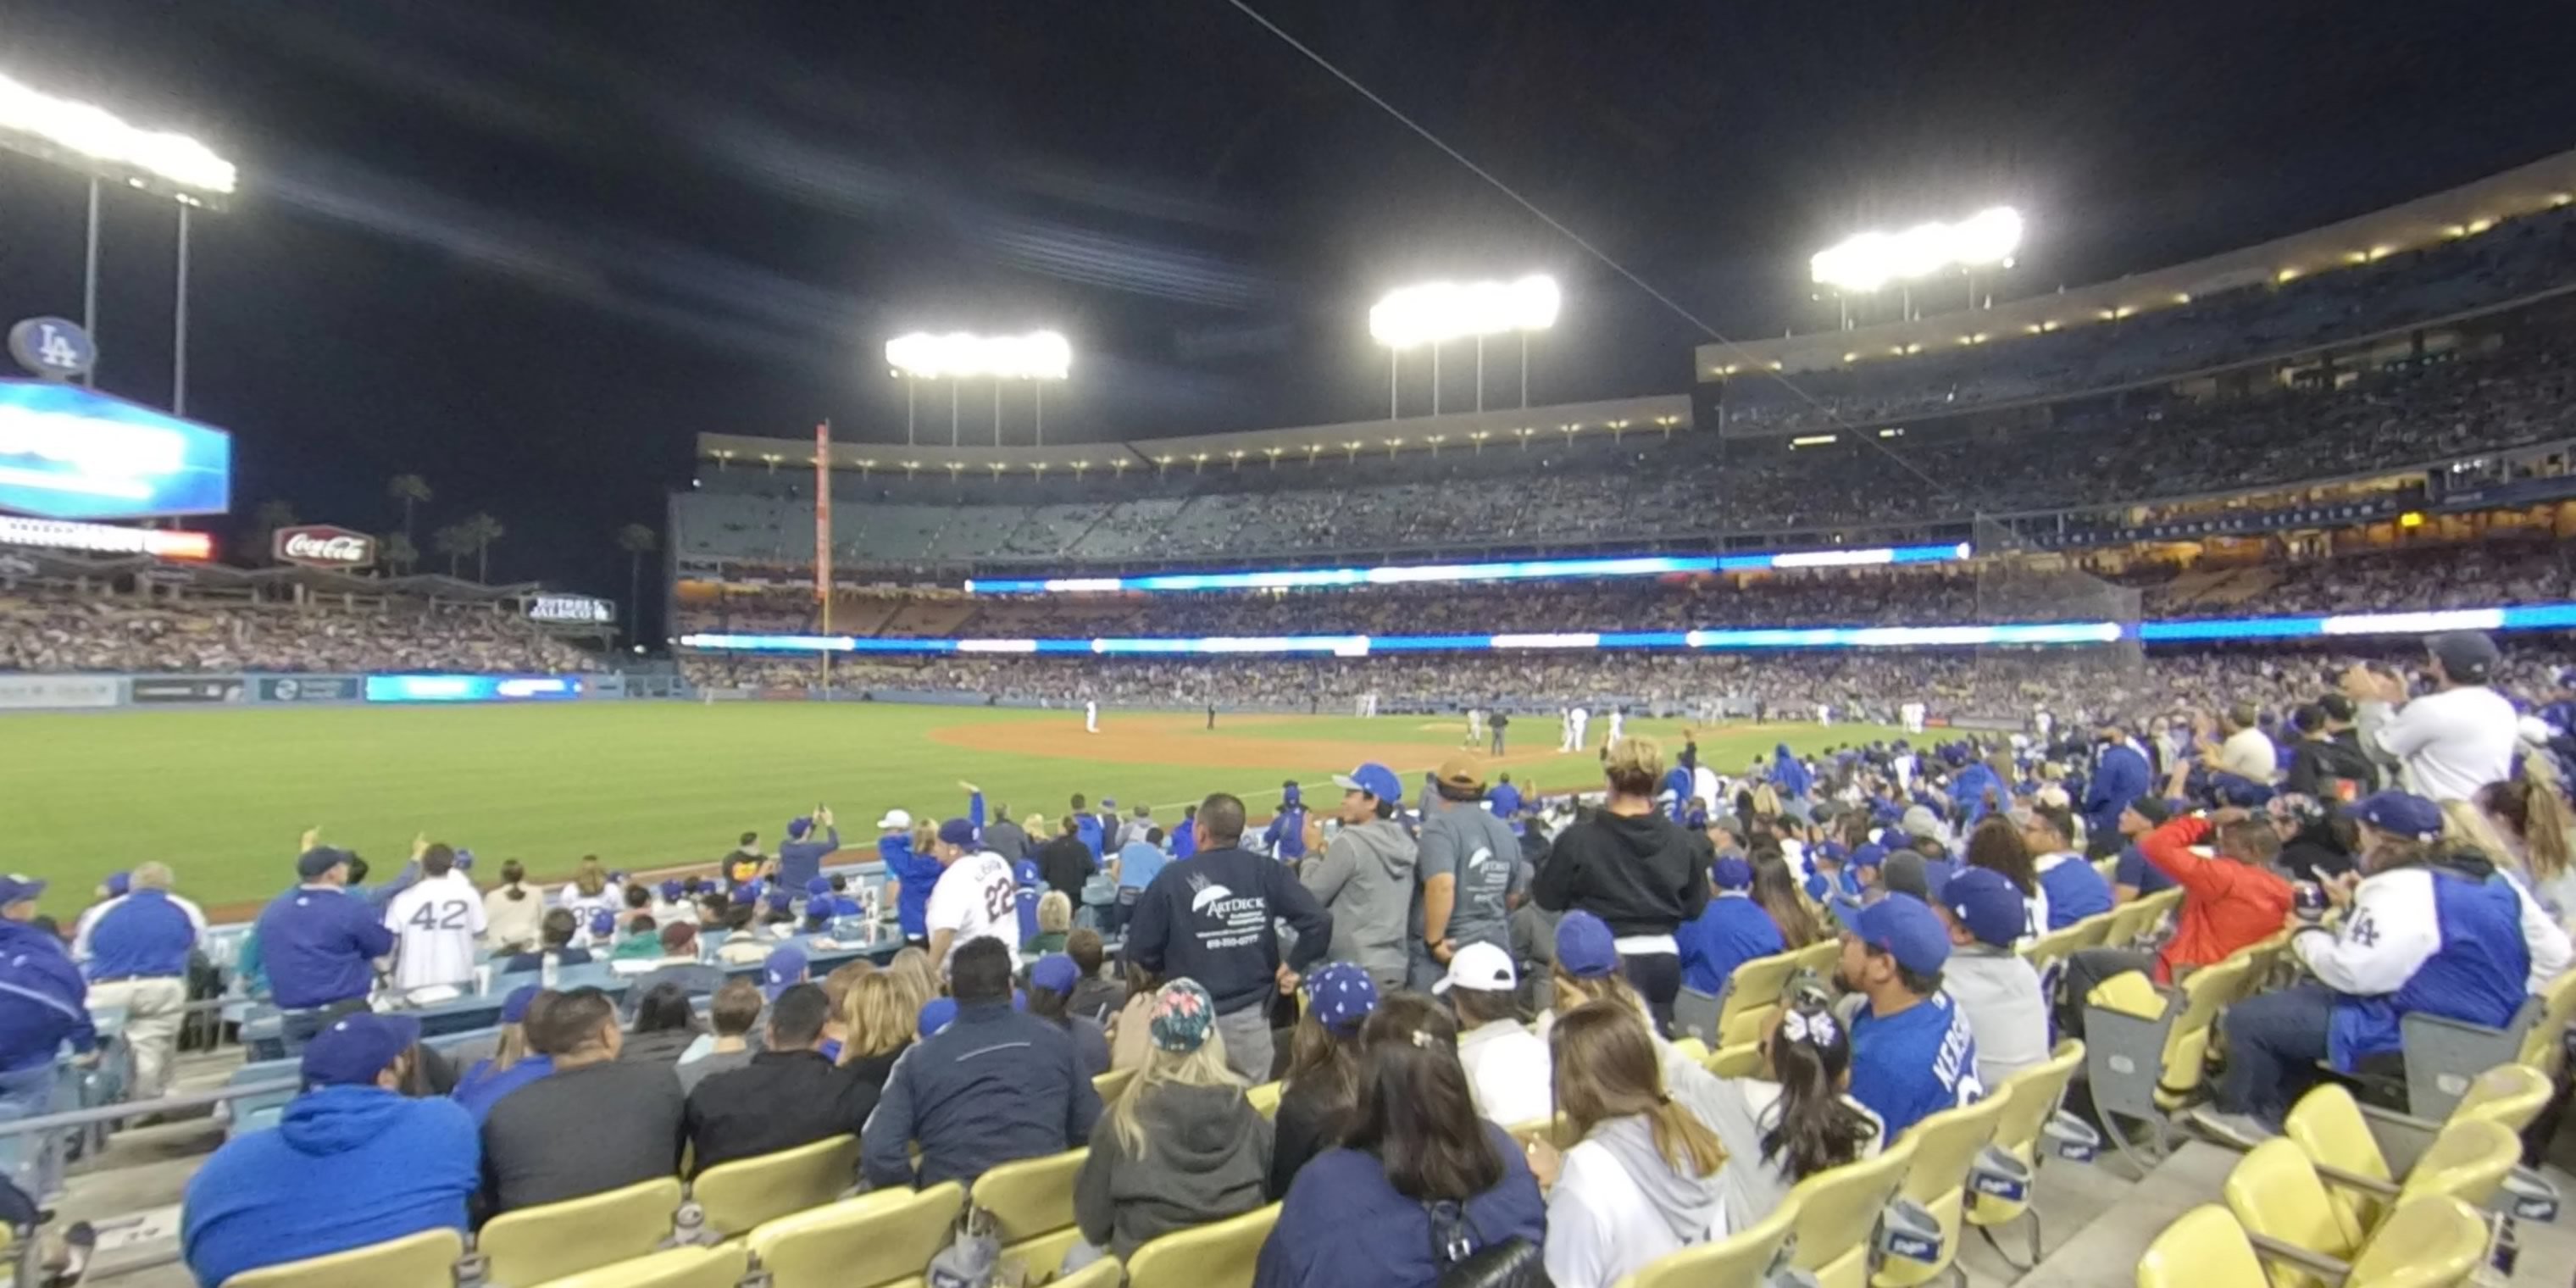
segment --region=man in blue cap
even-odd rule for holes
[[[1700,916],[1677,930],[1684,985],[1709,996],[1722,996],[1731,973],[1745,961],[1785,952],[1785,940],[1771,915],[1750,897],[1754,874],[1749,860],[1731,855],[1717,859],[1711,866],[1713,897]]]
[[[1891,1143],[1923,1117],[1980,1100],[1985,1092],[1976,1072],[1977,1051],[1972,1029],[1942,988],[1943,970],[1951,956],[1950,934],[1928,906],[1908,895],[1891,895],[1860,911],[1843,935],[1838,974],[1844,987],[1865,1000],[1852,1019],[1851,1095],[1882,1118]]]
[[[818,805],[811,815],[790,820],[786,828],[787,839],[778,847],[777,874],[780,883],[790,889],[799,889],[820,875],[822,861],[841,847],[832,812],[828,807]]]
[[[185,1260],[200,1283],[212,1285],[259,1268],[360,1248],[434,1229],[468,1230],[468,1198],[479,1185],[479,1149],[474,1121],[465,1108],[445,1098],[411,1099],[401,1094],[419,1035],[417,1020],[361,1012],[340,1017],[311,1037],[300,1062],[304,1092],[286,1106],[277,1129],[239,1134],[218,1149],[185,1187],[181,1236]]]
[[[791,944],[777,948],[769,953],[763,965],[762,986],[765,997],[773,1001],[786,989],[810,980],[810,966],[808,956],[801,947]]]
[[[1018,962],[1015,908],[1018,885],[1009,862],[981,848],[978,829],[968,818],[952,818],[941,824],[932,850],[943,871],[930,896],[925,918],[930,937],[929,950],[935,968],[943,969],[956,945],[987,935],[1003,941],[1016,971]]]
[[[374,981],[374,961],[394,951],[395,939],[368,904],[347,895],[351,856],[347,851],[314,845],[296,860],[299,885],[268,905],[254,924],[274,1002],[282,1009],[283,1038],[290,1053],[340,1015],[364,1008]]]
[[[47,883],[18,875],[0,876],[0,1122],[38,1117],[49,1111],[57,1079],[55,1060],[67,1042],[88,1062],[96,1062],[97,1040],[87,1007],[87,985],[55,932],[31,923]],[[53,1187],[58,1160],[50,1141],[41,1149],[24,1150],[10,1168],[19,1187],[41,1202]]]
[[[1949,933],[1952,952],[1943,973],[1943,988],[1964,1015],[1975,1040],[1978,1079],[1985,1087],[1996,1087],[2015,1072],[2044,1063],[2050,1054],[2049,1013],[2038,976],[2031,964],[2013,950],[2024,933],[2028,913],[2019,890],[2000,871],[1968,866],[1951,875],[1936,893],[1936,909]]]
[[[1339,826],[1321,855],[1302,863],[1298,879],[1332,918],[1331,959],[1352,962],[1367,970],[1382,992],[1405,988],[1408,980],[1408,919],[1416,899],[1417,843],[1397,819],[1404,788],[1389,767],[1371,761],[1334,780],[1345,792],[1338,811]],[[1446,967],[1430,965],[1426,957],[1424,987]],[[1454,897],[1454,873],[1445,895]],[[1441,908],[1444,923],[1450,910]]]

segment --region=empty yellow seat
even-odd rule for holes
[[[2010,1076],[1995,1095],[2006,1104],[1996,1124],[1993,1144],[2035,1175],[2040,1163],[2040,1140],[2057,1111],[2076,1070],[2083,1064],[2086,1052],[2082,1042],[2070,1038],[2059,1043],[2047,1061]],[[2028,1255],[2034,1265],[2040,1255],[2040,1231],[2036,1214],[2030,1214],[2031,1201],[2027,1192],[2017,1198],[1973,1190],[1968,1196],[1965,1218],[1967,1224],[1992,1230],[2030,1213]]]
[[[1767,1074],[1767,1066],[1758,1043],[1744,1043],[1721,1048],[1711,1053],[1703,1063],[1704,1070],[1715,1076],[1730,1078],[1760,1078]]]
[[[1871,1281],[1880,1288],[1911,1288],[1940,1276],[1951,1267],[1957,1255],[1970,1168],[1993,1138],[2009,1101],[1997,1096],[1968,1106],[1932,1114],[1908,1129],[1904,1137],[1913,1154],[1898,1193],[1927,1209],[1938,1223],[1942,1237],[1942,1255],[1931,1263],[1890,1255]]]
[[[1274,1204],[1213,1224],[1163,1235],[1140,1246],[1126,1264],[1129,1288],[1251,1288],[1260,1249],[1278,1219],[1280,1204]]]
[[[507,1213],[490,1221],[477,1236],[475,1250],[487,1260],[487,1277],[494,1283],[509,1285],[539,1283],[652,1253],[672,1234],[673,1216],[682,1199],[682,1186],[676,1178],[661,1178],[594,1195]]]
[[[2371,1130],[2364,1112],[2343,1087],[2329,1083],[2305,1094],[2284,1121],[2285,1135],[2302,1149],[2330,1183],[2328,1190],[2348,1240],[2356,1245],[2371,1235],[2392,1206],[2427,1195],[2449,1196],[2481,1206],[2493,1197],[2519,1159],[2520,1142],[2513,1127],[2479,1111],[2494,1108],[2508,1118],[2521,1111],[2519,1095],[2490,1099],[2473,1106],[2465,1100],[2400,1182]],[[2518,1081],[2509,1074],[2498,1082]]]
[[[2135,1277],[2136,1288],[2269,1288],[2268,1277],[2242,1226],[2226,1207],[2210,1203],[2188,1211],[2159,1234],[2141,1258]]]
[[[2452,1198],[2428,1197],[2402,1202],[2356,1260],[2345,1288],[2445,1288],[2470,1283],[2486,1263],[2489,1230],[2486,1220],[2468,1205]]]
[[[720,1247],[680,1247],[615,1262],[569,1276],[536,1284],[533,1288],[733,1288],[748,1272],[748,1252],[737,1243]],[[495,1280],[515,1285],[525,1281]]]
[[[1809,1176],[1793,1189],[1788,1201],[1794,1208],[1792,1265],[1813,1275],[1821,1288],[1860,1288],[1868,1282],[1871,1245],[1882,1211],[1903,1182],[1912,1159],[1912,1139],[1910,1135],[1879,1156]]]
[[[1130,1068],[1109,1071],[1095,1076],[1092,1081],[1096,1092],[1104,1105],[1113,1102],[1133,1079],[1137,1070]]]
[[[455,1267],[465,1248],[460,1231],[440,1228],[356,1249],[248,1271],[225,1280],[222,1288],[451,1288],[455,1281]]]
[[[717,1165],[697,1177],[690,1188],[691,1198],[703,1208],[706,1228],[725,1236],[743,1234],[767,1220],[827,1204],[852,1187],[860,1146],[856,1137],[843,1135],[798,1148]]]
[[[917,1283],[931,1260],[949,1241],[965,1196],[962,1187],[951,1181],[922,1191],[897,1189],[872,1192],[766,1222],[750,1233],[747,1245],[775,1288],[876,1288],[880,1285]]]
[[[1800,965],[1799,954],[1786,952],[1745,961],[1735,968],[1720,1007],[1713,1043],[1719,1047],[1759,1040],[1787,984]]]
[[[977,1178],[972,1188],[972,1201],[995,1217],[1005,1258],[1018,1260],[1035,1274],[1053,1270],[1079,1236],[1073,1208],[1073,1187],[1088,1154],[1087,1148],[1039,1158],[1020,1160],[996,1166]]]
[[[2570,969],[2548,982],[2541,991],[2542,1015],[2526,1038],[2518,1061],[2555,1079],[2565,1061],[2564,1036],[2571,1024],[2576,1024],[2576,969]]]
[[[1051,1288],[1120,1288],[1124,1281],[1124,1266],[1114,1257],[1105,1255],[1082,1270],[1049,1281]],[[1040,1267],[1028,1266],[1029,1272],[1033,1277],[1041,1273]]]
[[[1719,1239],[1676,1252],[1619,1281],[1615,1288],[1762,1288],[1766,1272],[1787,1239],[1794,1222],[1796,1203],[1784,1202],[1748,1228]]]

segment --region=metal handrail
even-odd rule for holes
[[[0,1122],[0,1139],[70,1128],[86,1127],[151,1114],[163,1114],[216,1106],[230,1101],[282,1091],[293,1093],[301,1089],[300,1079],[291,1078],[229,1085],[202,1092],[168,1095],[148,1101],[130,1101],[53,1113],[37,1117]]]

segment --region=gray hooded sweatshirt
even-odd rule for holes
[[[1415,839],[1396,821],[1381,819],[1339,829],[1322,854],[1304,859],[1299,877],[1304,885],[1333,917],[1330,959],[1351,962],[1365,970],[1382,990],[1403,987],[1406,979],[1408,926],[1414,894],[1417,849]]]
[[[1726,1232],[1719,1174],[1695,1177],[1676,1172],[1656,1150],[1649,1121],[1640,1115],[1603,1121],[1568,1153],[1548,1204],[1548,1229],[1542,1258],[1554,1288],[1605,1288],[1670,1254]]]
[[[1199,1226],[1258,1209],[1270,1201],[1267,1186],[1274,1140],[1272,1123],[1254,1110],[1241,1087],[1168,1085],[1154,1086],[1138,1108],[1146,1142],[1143,1157],[1129,1157],[1118,1142],[1111,1113],[1102,1112],[1091,1134],[1089,1153],[1075,1181],[1074,1210],[1083,1238],[1125,1259],[1144,1243],[1166,1232]]]

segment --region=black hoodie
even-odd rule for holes
[[[1532,889],[1537,904],[1548,911],[1583,910],[1599,916],[1616,936],[1669,935],[1705,910],[1714,848],[1703,834],[1690,832],[1658,812],[1632,816],[1602,811],[1567,828],[1552,844]]]

